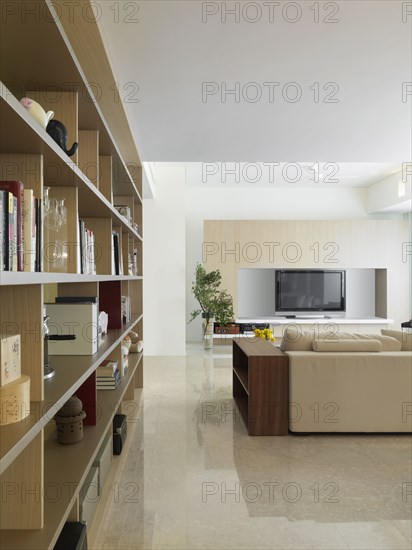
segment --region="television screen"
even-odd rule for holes
[[[345,271],[329,270],[276,270],[276,311],[345,311]]]

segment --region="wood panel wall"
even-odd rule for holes
[[[387,269],[387,315],[395,321],[394,327],[409,318],[410,289],[409,276],[409,267],[412,257],[407,255],[408,245],[410,239],[409,224],[406,219],[386,220],[338,220],[334,221],[322,220],[218,220],[205,220],[204,225],[203,260],[207,271],[219,268],[222,275],[222,284],[233,296],[236,316],[238,303],[237,286],[237,270],[241,268],[262,268],[299,269],[308,268],[325,269],[366,268]]]

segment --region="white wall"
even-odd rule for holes
[[[158,165],[154,168],[156,187],[155,192],[156,200],[144,200],[144,221],[143,225],[144,245],[143,261],[144,267],[144,276],[143,295],[145,355],[184,355],[186,322],[185,311],[185,273],[186,269],[185,250],[185,203],[184,199],[185,181],[185,168],[181,165]]]

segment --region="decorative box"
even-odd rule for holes
[[[53,303],[51,304],[46,304],[46,313],[49,317],[48,325],[49,329],[48,353],[52,355],[92,355],[98,351],[98,303]],[[53,335],[75,335],[75,340],[54,340]]]
[[[223,325],[219,324],[215,324],[215,334],[239,334],[240,332],[240,327],[237,323],[232,323],[230,324]]]
[[[26,374],[0,388],[0,426],[18,422],[27,417],[30,413],[30,378]]]
[[[15,335],[1,336],[0,345],[0,387],[1,387],[21,377],[21,343],[20,334]]]

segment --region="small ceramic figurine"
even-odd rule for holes
[[[61,408],[55,416],[54,419],[57,425],[57,434],[59,443],[64,444],[71,444],[79,442],[83,439],[83,421],[87,414],[82,410],[83,405],[80,399],[73,395]]]
[[[69,156],[75,155],[78,145],[76,141],[68,151],[67,146],[68,133],[66,128],[63,123],[57,120],[53,119],[47,124],[46,131],[65,153]]]
[[[135,331],[130,331],[129,334],[130,335],[131,345],[129,351],[131,353],[140,353],[143,349],[143,341],[138,339],[138,335]]]
[[[40,104],[29,98],[25,97],[20,100],[20,102],[27,110],[34,119],[46,130],[47,125],[54,115],[54,111],[48,111],[47,114],[43,108],[42,108]]]

